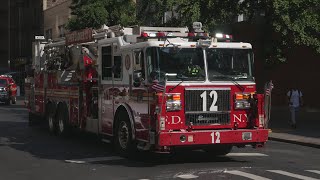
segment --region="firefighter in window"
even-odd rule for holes
[[[189,77],[197,77],[204,76],[204,72],[198,64],[198,61],[194,58],[189,58],[185,67],[182,73],[183,74]]]

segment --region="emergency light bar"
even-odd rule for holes
[[[217,40],[218,41],[220,41],[231,42],[233,38],[233,36],[228,34],[217,33],[216,32],[215,37]]]
[[[12,75],[0,75],[0,77],[12,78]]]
[[[185,33],[167,32],[142,32],[140,36],[140,38],[172,38],[177,37],[193,39],[208,39],[209,37],[207,33],[200,32],[198,33],[188,32],[190,33]]]

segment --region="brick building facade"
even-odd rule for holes
[[[305,106],[315,108],[320,108],[319,101],[320,103],[320,97],[315,93],[320,92],[320,87],[317,82],[320,76],[318,68],[320,65],[320,54],[317,53],[309,47],[303,46],[297,46],[289,50],[286,54],[287,59],[285,62],[268,65],[265,63],[265,59],[263,59],[263,48],[262,39],[264,36],[261,24],[253,24],[242,22],[243,23],[238,23],[232,26],[232,33],[237,40],[252,43],[255,56],[255,73],[258,89],[261,93],[265,83],[270,80],[273,80],[274,86],[272,97],[272,104],[275,106],[287,106],[286,102],[287,98],[286,94],[291,87],[295,84],[300,88],[304,96]]]

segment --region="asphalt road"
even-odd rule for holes
[[[238,180],[245,179],[255,179],[259,180],[276,179],[304,179],[309,180],[320,179],[320,149],[313,148],[279,142],[269,141],[264,148],[254,149],[249,147],[240,149],[235,147],[228,156],[218,157],[213,157],[209,154],[201,151],[184,152],[171,157],[163,154],[141,153],[134,158],[129,160],[119,156],[112,150],[111,145],[101,142],[95,135],[81,134],[77,133],[67,138],[62,138],[51,135],[44,128],[38,127],[28,127],[27,120],[27,112],[20,104],[8,106],[0,105],[0,180],[62,180],[66,179],[77,180],[113,180],[124,179],[137,180],[148,179],[152,180],[163,179],[234,179]]]

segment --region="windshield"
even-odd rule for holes
[[[0,85],[1,87],[5,87],[7,84],[7,80],[3,79],[0,79]]]
[[[210,81],[218,80],[222,80],[226,78],[230,78],[238,80],[253,80],[252,68],[253,64],[253,55],[251,49],[207,49],[207,53],[208,73],[208,77]]]
[[[183,79],[185,81],[205,81],[205,72],[204,63],[203,48],[191,48],[169,47],[151,47],[146,49],[147,65],[147,71],[150,75],[149,80],[158,79],[163,80],[166,75],[168,81],[179,81]]]

